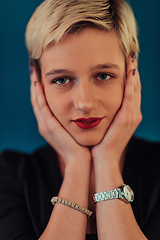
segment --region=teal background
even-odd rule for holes
[[[30,101],[30,82],[28,68],[28,58],[24,38],[25,28],[30,17],[35,9],[41,2],[40,0],[11,0],[0,1],[0,151],[7,149],[12,149],[22,151],[30,152],[46,143],[39,134],[35,117],[34,117]],[[160,101],[160,35],[160,1],[154,0],[151,1],[147,0],[131,0],[130,2],[133,8],[139,27],[139,38],[141,53],[139,59],[139,68],[142,85],[142,108],[143,120],[135,134],[140,137],[155,141],[160,141],[160,109],[159,105]]]

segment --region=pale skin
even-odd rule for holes
[[[56,150],[63,179],[63,182],[59,193],[59,197],[69,200],[93,211],[93,216],[89,219],[85,214],[59,203],[56,203],[47,226],[39,240],[64,239],[84,240],[86,233],[97,233],[100,240],[111,239],[111,240],[146,239],[139,227],[133,214],[131,206],[119,200],[113,200],[100,202],[93,206],[92,195],[97,192],[112,190],[124,184],[122,174],[126,150],[128,142],[142,119],[140,107],[141,101],[141,87],[139,75],[137,67],[137,60],[132,61],[132,54],[128,57],[126,70],[124,56],[115,33],[110,33],[94,29],[86,29],[78,34],[69,35],[56,45],[52,45],[45,49],[40,60],[42,79],[42,85],[39,81],[37,73],[34,68],[31,77],[31,100],[33,108],[38,124],[39,132],[54,149]],[[88,130],[79,129],[72,120],[82,117],[103,117],[102,121],[96,128]],[[58,69],[66,71],[54,71]]]

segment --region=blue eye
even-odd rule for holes
[[[69,82],[69,79],[65,78],[59,78],[55,80],[54,79],[53,83],[57,83],[57,84],[61,85],[65,84]]]
[[[107,80],[111,78],[111,76],[110,75],[105,73],[102,73],[98,75],[98,79],[101,80]]]

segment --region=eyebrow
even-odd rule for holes
[[[45,76],[54,75],[54,74],[63,73],[73,73],[71,71],[64,69],[55,69],[57,70],[52,70],[45,74]]]
[[[112,69],[120,69],[119,65],[113,64],[114,63],[109,63],[107,64],[100,64],[95,66],[90,69],[91,71],[99,69],[109,69],[107,68]]]
[[[119,65],[113,64],[114,63],[110,63],[106,64],[100,64],[90,68],[90,71],[92,71],[100,69],[120,69]],[[46,73],[45,76],[48,76],[61,73],[69,73],[71,74],[72,72],[68,70],[64,69],[52,69],[52,70]]]

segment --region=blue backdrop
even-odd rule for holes
[[[28,58],[24,40],[25,27],[30,17],[35,9],[42,1],[38,0],[13,0],[15,1],[9,0],[5,1],[0,1],[0,151],[7,149],[12,149],[29,152],[42,145],[46,144],[38,132],[37,124],[34,116],[30,102],[30,82],[28,68]],[[136,132],[136,135],[145,138],[155,141],[160,141],[160,93],[160,37],[160,15],[159,11],[160,7],[160,1],[154,0],[151,1],[147,0],[131,0],[130,2],[133,8],[139,27],[139,37],[141,53],[139,60],[139,68],[142,85],[142,108],[143,120]]]

